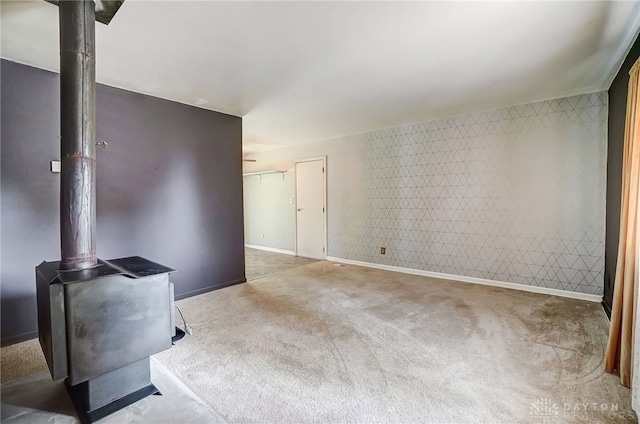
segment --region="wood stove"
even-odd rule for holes
[[[169,274],[173,270],[140,257],[132,257],[106,261],[98,260],[97,267],[71,271],[60,270],[60,262],[43,262],[36,269],[39,340],[53,380],[64,379],[75,408],[82,422],[93,422],[151,394],[159,393],[150,380],[150,356],[171,347],[171,339],[175,327],[172,320],[173,297]]]
[[[61,261],[43,262],[36,268],[39,340],[53,380],[65,379],[65,385],[82,422],[93,422],[157,391],[150,379],[150,355],[169,348],[174,331],[173,314],[173,287],[169,280],[171,269],[140,257],[101,260],[97,258],[95,244],[95,166],[96,156],[95,107],[95,22],[109,23],[124,0],[103,0],[96,3],[92,0],[49,1],[58,5],[60,26],[61,170],[60,201]]]

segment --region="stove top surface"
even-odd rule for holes
[[[94,279],[114,275],[125,275],[134,278],[139,278],[159,274],[167,273],[175,271],[175,270],[142,257],[136,256],[106,260],[98,260],[98,265],[90,269],[76,270],[60,270],[60,261],[48,262],[43,262],[39,267],[46,266],[51,274],[55,274],[57,278],[53,278],[53,282],[64,283],[75,282]]]

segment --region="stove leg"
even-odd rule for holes
[[[76,385],[70,385],[67,378],[65,384],[81,423],[92,423],[140,400],[147,396],[160,393],[150,381],[150,358],[143,359]]]

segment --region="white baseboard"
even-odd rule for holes
[[[539,293],[563,297],[583,300],[600,303],[602,302],[602,296],[548,288],[505,282],[491,280],[465,276],[461,276],[428,271],[366,262],[327,256],[326,260],[341,263],[385,270],[409,274],[470,283],[504,288],[530,292]]]
[[[293,251],[280,249],[261,246],[248,244],[245,244],[245,247],[254,249],[266,251],[283,254],[295,256],[295,252]]]

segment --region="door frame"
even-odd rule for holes
[[[298,243],[297,220],[297,209],[298,204],[297,189],[298,180],[297,169],[297,164],[300,163],[317,161],[322,160],[324,172],[323,173],[323,204],[324,208],[323,221],[323,259],[326,259],[328,253],[327,236],[328,209],[327,204],[327,155],[323,156],[295,160],[294,165],[294,173],[295,177],[294,188],[295,192],[294,199],[294,248],[295,256],[298,256]]]

